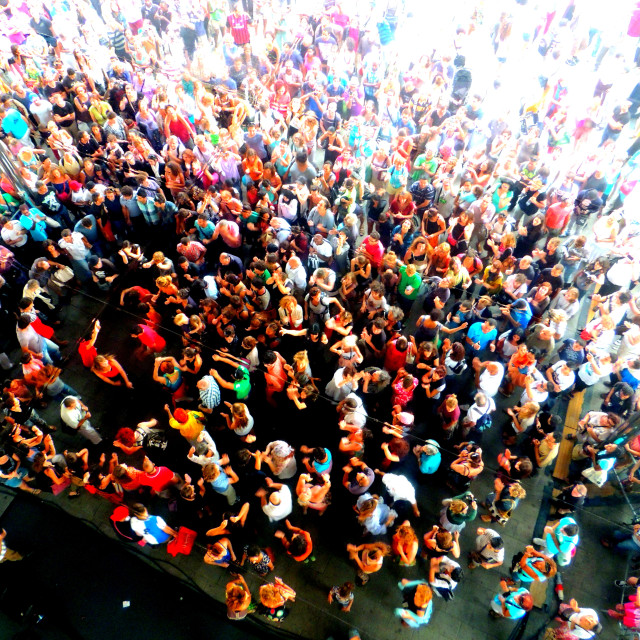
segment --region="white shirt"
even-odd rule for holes
[[[156,545],[160,543],[158,541],[154,536],[147,532],[147,528],[144,520],[141,520],[133,516],[130,521],[131,529],[138,535],[144,539],[147,543]],[[161,517],[157,516],[156,519],[156,523],[159,528],[163,529],[167,526],[165,521]]]
[[[524,296],[527,292],[528,288],[526,282],[518,286],[515,280],[517,276],[515,274],[508,277],[503,287],[506,292],[510,293],[516,297],[514,298],[520,298]]]
[[[329,242],[325,240],[319,245],[314,242],[309,245],[316,251],[318,255],[324,258],[330,258],[333,254],[333,250]]]
[[[75,231],[71,233],[71,243],[65,238],[61,238],[58,242],[59,247],[67,251],[69,254],[72,260],[85,260],[87,249],[83,241],[84,236],[80,233]]]
[[[575,624],[575,628],[570,631],[575,637],[581,640],[589,640],[596,637],[596,633],[593,631],[585,629],[581,626],[581,620],[587,616],[592,617],[596,620],[599,620],[597,612],[595,610],[588,608],[580,608],[579,612],[574,613],[569,617],[569,621]]]
[[[3,241],[9,245],[9,247],[21,247],[25,245],[29,237],[17,220],[12,220],[0,230],[0,235]],[[14,244],[12,244],[15,240],[19,240]]]
[[[458,563],[445,556],[439,559],[439,565],[445,565],[451,569],[448,579],[439,578],[437,572],[435,579],[430,584],[435,590],[436,595],[442,597],[437,588],[453,591],[456,587],[458,583],[450,577],[452,571],[460,567]]]
[[[392,473],[385,473],[382,479],[382,481],[394,501],[405,500],[412,504],[416,503],[415,489],[408,479],[405,476]]]
[[[475,403],[469,407],[466,418],[469,422],[477,423],[480,418],[485,415],[489,415],[496,410],[496,406],[494,400],[490,397],[488,397],[485,406],[481,407]]]
[[[292,222],[296,219],[297,215],[298,205],[298,200],[294,198],[287,204],[281,196],[278,202],[278,217],[284,218],[286,221]]]
[[[296,268],[291,268],[288,263],[285,269],[287,275],[293,282],[295,287],[299,289],[305,289],[307,284],[307,278],[305,268],[301,265]]]
[[[267,516],[271,522],[276,522],[290,515],[292,508],[292,498],[290,489],[284,484],[281,489],[274,492],[280,496],[280,504],[276,505],[272,504],[269,499],[268,499],[266,504],[262,507],[263,511]]]
[[[578,370],[578,377],[587,385],[591,386],[597,383],[601,377],[604,377],[608,375],[613,371],[613,367],[612,363],[602,364],[600,362],[600,358],[606,354],[603,351],[599,352],[593,353],[596,363],[596,365],[600,372],[600,375],[596,374],[589,360],[582,364]]]
[[[484,533],[476,537],[475,549],[478,553],[482,551],[481,555],[484,560],[491,562],[503,562],[505,553],[504,547],[499,550],[492,549],[483,551],[484,547],[494,538],[500,537],[500,534],[494,530],[486,529]]]
[[[637,260],[631,261],[624,259],[615,263],[609,270],[606,275],[606,278],[613,284],[621,287],[627,289],[630,287],[631,282],[637,280],[639,276],[639,264]]]
[[[73,429],[78,429],[78,424],[84,416],[86,412],[82,409],[79,399],[73,396],[67,396],[60,405],[60,413],[62,421],[69,427]],[[68,398],[72,398],[76,400],[76,404],[74,408],[70,409],[65,406],[64,401]]]
[[[486,394],[491,397],[495,396],[498,391],[504,375],[504,366],[496,361],[494,364],[498,367],[499,371],[496,375],[491,375],[487,369],[483,371],[479,378],[478,388]]]
[[[53,120],[52,109],[53,105],[47,100],[41,99],[40,104],[36,105],[35,101],[30,105],[29,110],[36,118],[36,119],[42,127],[46,127],[49,122]]]
[[[568,389],[574,384],[575,380],[575,372],[570,370],[568,375],[562,374],[561,369],[566,364],[564,360],[560,360],[559,362],[552,366],[553,378],[555,382],[560,388],[561,391],[564,391]]]
[[[623,334],[621,344],[617,352],[618,358],[624,358],[630,356],[636,356],[640,355],[640,341],[635,344],[631,344],[631,340],[637,340],[640,335],[640,327],[634,323],[632,323],[629,329]]]
[[[531,384],[531,394],[529,395],[526,388],[524,390],[519,401],[522,406],[528,402],[535,402],[539,404],[544,403],[547,399],[549,395],[546,390],[539,390],[537,387],[540,381],[536,380]]]

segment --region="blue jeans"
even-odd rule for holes
[[[84,283],[91,279],[92,275],[90,270],[86,259],[74,260],[73,258],[70,262],[75,275],[82,283]]]
[[[612,535],[614,543],[613,549],[618,552],[629,553],[640,553],[640,546],[634,542],[633,535],[627,531],[615,530]]]
[[[54,358],[57,363],[61,360],[61,356],[60,351],[58,346],[50,340],[43,338],[42,341],[42,359],[44,363],[50,365],[54,364]]]

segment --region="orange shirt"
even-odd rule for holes
[[[254,182],[258,182],[262,179],[263,171],[263,163],[257,156],[252,159],[246,158],[242,161],[242,167],[244,172],[249,171],[249,176]]]

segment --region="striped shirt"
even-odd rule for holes
[[[187,258],[190,262],[197,263],[205,257],[206,253],[206,249],[199,241],[191,241],[186,245],[181,244],[183,243],[178,244],[176,251]]]
[[[219,386],[217,382],[213,376],[208,375],[201,378],[210,384],[206,389],[199,389],[200,400],[202,405],[208,409],[212,409],[216,407],[220,404],[221,396]]]
[[[231,31],[234,41],[236,45],[242,45],[250,42],[250,35],[248,27],[249,23],[249,16],[245,13],[238,14],[234,12],[227,17],[227,25]]]

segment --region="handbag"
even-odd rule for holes
[[[52,492],[54,496],[58,496],[61,493],[71,485],[71,480],[70,478],[66,478],[62,483],[52,485]]]
[[[167,552],[174,557],[179,553],[183,555],[189,555],[193,548],[197,536],[196,532],[186,527],[182,526],[178,530],[178,535],[170,540],[167,546]]]

